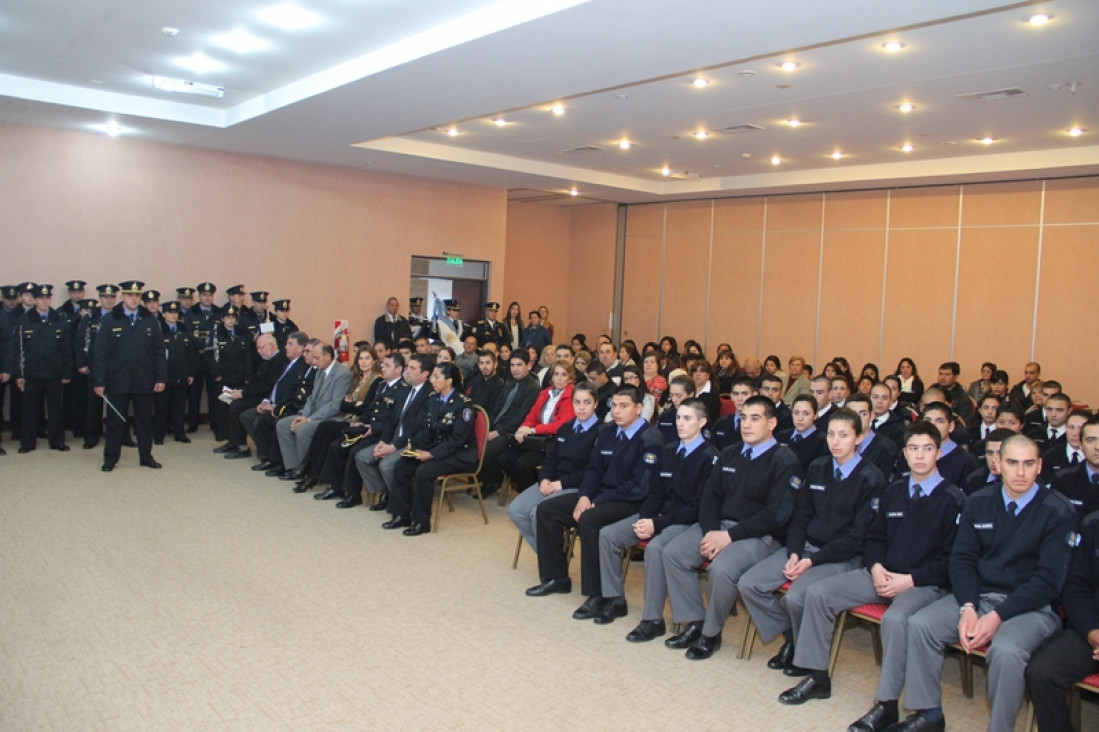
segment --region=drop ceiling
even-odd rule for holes
[[[141,139],[514,189],[516,200],[574,203],[602,200],[623,202],[1099,173],[1099,3],[1089,0],[1005,3],[992,0],[754,0],[495,0],[312,0],[299,6],[314,15],[312,26],[288,31],[263,19],[281,0],[39,0],[0,4],[0,122],[101,132],[113,125],[117,145]],[[221,98],[174,94],[152,88],[154,74],[225,88]],[[218,45],[220,35],[245,32],[267,47],[243,54]],[[197,54],[219,68],[200,73],[179,65]],[[962,96],[1006,89],[1018,90],[968,102]],[[1040,11],[1052,17],[1039,28],[1026,21]],[[903,45],[893,53],[882,47],[891,40]]]

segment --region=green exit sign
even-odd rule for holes
[[[464,258],[459,256],[447,256],[446,261],[447,265],[453,265],[460,266],[464,264]]]

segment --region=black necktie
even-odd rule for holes
[[[136,319],[137,315],[136,312],[130,315],[131,324],[136,324]]]
[[[800,442],[803,438],[803,436],[799,434],[795,434],[792,441],[795,443]]]
[[[1014,501],[1010,501],[1007,505],[1007,510],[1009,515],[1013,517],[1016,516],[1017,511],[1018,507],[1017,503]]]
[[[624,431],[619,431],[618,435],[617,436],[618,441],[623,443],[627,442],[627,437]]]
[[[835,470],[835,479],[837,482],[842,481],[843,477],[841,469],[837,468]]]
[[[1075,465],[1080,462],[1079,455],[1076,451],[1073,451],[1071,457],[1070,464]]]
[[[751,460],[752,450],[750,446],[746,446],[742,452],[742,457]]]
[[[922,498],[924,495],[922,488],[918,483],[913,486],[912,496],[913,500]]]
[[[677,457],[682,458],[686,455],[685,447],[681,446],[680,446],[677,451]]]
[[[1099,486],[1099,473],[1096,473],[1091,475],[1091,483],[1095,486]]]

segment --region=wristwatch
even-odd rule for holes
[[[965,610],[969,609],[976,610],[974,603],[968,602],[960,606],[959,611],[959,616],[965,612]]]

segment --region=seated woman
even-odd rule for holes
[[[510,358],[514,348],[507,344],[501,344],[499,350],[497,374],[506,382],[511,380],[510,369]]]
[[[576,373],[572,365],[560,360],[553,367],[551,386],[541,391],[530,411],[497,461],[502,471],[511,478],[516,489],[520,491],[536,483],[538,467],[543,463],[546,447],[562,426],[574,418],[573,401],[573,385],[576,379]]]
[[[665,443],[674,442],[678,437],[676,418],[678,408],[683,401],[694,396],[696,386],[690,377],[681,372],[672,378],[667,391],[668,399],[667,405],[660,413],[657,419],[656,426],[663,436]]]
[[[551,368],[555,363],[555,348],[552,344],[544,347],[541,351],[538,363],[536,368],[531,370],[532,375],[534,375],[540,386],[545,384],[548,388],[549,380],[552,378],[551,373]]]
[[[641,370],[638,366],[632,364],[625,367],[622,378],[622,385],[632,385],[638,387],[643,396],[643,405],[641,418],[647,422],[652,422],[656,411],[657,402],[649,392]]]
[[[786,385],[788,382],[788,374],[781,369],[781,361],[777,355],[768,355],[763,362],[763,368],[765,373],[780,378],[783,386],[781,397],[785,392]]]
[[[437,353],[437,363],[453,363],[456,358],[456,352],[449,346],[442,346]]]
[[[575,353],[573,364],[579,380],[583,380],[585,374],[586,374],[588,365],[592,362],[593,358],[592,354],[586,350],[581,350]]]
[[[924,390],[924,385],[918,374],[917,366],[911,358],[905,357],[899,361],[894,375],[900,379],[901,385],[901,390],[898,400],[911,405],[918,405]]]
[[[580,351],[588,349],[586,342],[586,335],[582,333],[577,333],[572,337],[570,345],[574,355],[579,353]]]
[[[735,353],[731,350],[719,350],[717,357],[717,370],[715,374],[719,394],[730,394],[732,383],[741,370],[740,365],[735,356]]]
[[[705,359],[699,358],[692,363],[689,372],[695,384],[695,397],[701,400],[707,407],[708,424],[714,424],[719,419],[721,408],[720,397],[712,381],[712,367]]]
[[[657,351],[650,351],[643,356],[642,363],[642,371],[645,383],[649,393],[652,395],[657,404],[661,403],[668,386],[667,380],[660,374],[660,353]]]
[[[969,386],[967,393],[975,402],[979,402],[984,394],[988,393],[991,387],[991,379],[992,375],[998,368],[994,362],[985,362],[981,364],[980,379],[973,381]]]
[[[660,374],[669,379],[668,373],[673,367],[667,364],[674,356],[677,360],[677,367],[679,355],[677,340],[671,336],[664,336],[660,341],[659,347],[664,357],[665,365]]]
[[[634,341],[630,340],[624,340],[621,344],[618,350],[618,359],[623,366],[634,364],[639,366],[641,362],[641,358]]]

